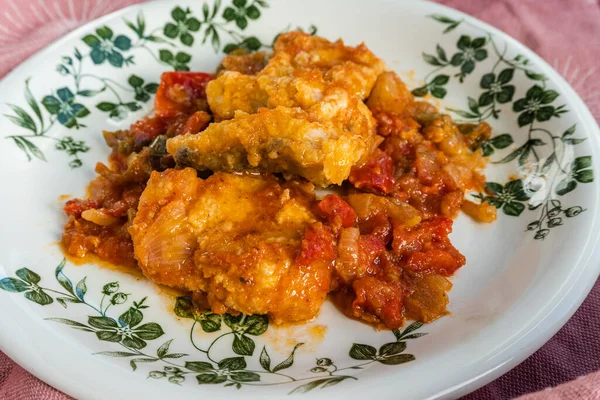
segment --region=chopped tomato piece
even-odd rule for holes
[[[379,194],[390,194],[395,184],[394,175],[394,167],[392,158],[387,154],[381,150],[377,149],[365,164],[357,168],[353,168],[349,177],[349,181],[358,189]]]
[[[370,272],[372,272],[368,270],[375,264],[376,259],[386,251],[386,246],[377,236],[373,235],[361,235],[358,239],[359,258],[359,263]]]
[[[402,310],[403,306],[402,297],[402,287],[400,283],[382,281],[374,277],[363,277],[353,282],[353,287],[356,297],[352,304],[354,315],[361,318],[365,312],[377,316],[388,328],[393,329],[401,327],[403,323]]]
[[[452,230],[452,220],[444,217],[435,217],[411,228],[407,228],[400,226],[394,227],[394,237],[392,246],[397,256],[400,256],[406,263],[406,267],[414,271],[424,273],[436,272],[446,276],[451,274],[460,267],[465,264],[465,259],[451,243],[448,237]]]
[[[146,145],[158,136],[165,133],[169,125],[170,121],[166,119],[157,117],[147,117],[134,123],[130,127],[130,131],[134,138],[135,138],[136,144]]]
[[[416,252],[410,255],[407,261],[407,267],[413,271],[424,272],[436,272],[442,275],[447,276],[451,275],[459,268],[465,264],[465,257],[460,254],[454,247],[445,250],[437,249],[433,249],[423,252]]]
[[[160,117],[171,117],[180,114],[190,114],[199,110],[199,102],[206,102],[206,96],[205,89],[208,82],[214,78],[214,75],[200,72],[166,72],[161,75],[161,82],[156,94],[155,101],[156,114]]]
[[[333,194],[329,194],[322,199],[318,205],[318,209],[328,220],[333,226],[340,226],[345,228],[353,226],[356,221],[356,213],[352,207],[338,195]]]
[[[453,222],[449,219],[444,217],[435,217],[411,228],[406,228],[398,225],[394,229],[394,237],[392,247],[397,254],[402,255],[408,255],[413,252],[422,250],[427,244],[444,240],[451,231]]]
[[[330,263],[334,261],[336,254],[333,235],[330,228],[327,227],[320,223],[315,223],[307,228],[302,241],[300,254],[296,258],[295,263],[299,265],[309,265],[318,260],[324,260]]]
[[[210,114],[206,112],[202,111],[197,111],[189,117],[183,126],[178,134],[183,134],[190,133],[195,134],[200,132],[206,128],[210,122],[211,118]]]

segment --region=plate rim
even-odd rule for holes
[[[561,287],[561,291],[556,293],[525,327],[520,330],[519,337],[512,340],[509,348],[503,350],[501,354],[509,351],[511,347],[517,350],[513,355],[506,354],[491,363],[496,366],[477,373],[469,379],[463,379],[459,382],[447,382],[446,387],[425,398],[431,399],[452,398],[466,394],[479,388],[514,368],[550,340],[568,321],[587,297],[600,275],[600,261],[594,261],[600,254],[600,232],[597,218],[593,218],[588,238],[576,262],[569,278]],[[598,171],[600,152],[600,127],[587,106],[569,83],[547,62],[531,49],[515,39],[510,35],[486,23],[459,10],[428,0],[420,0],[429,6],[461,17],[468,22],[502,38],[511,47],[525,52],[540,69],[549,74],[550,79],[560,90],[574,107],[572,111],[585,129],[590,140],[594,166]],[[35,364],[47,360],[31,351],[22,351],[28,343],[25,335],[10,335],[9,323],[0,330],[0,350],[27,371],[58,390],[78,398],[101,398],[102,394],[109,395],[114,393],[97,391],[101,385],[94,386],[95,392],[86,382],[74,380],[53,370],[51,365],[35,368]],[[149,6],[160,4],[170,4],[165,0],[157,0],[127,6],[90,21],[46,45],[10,71],[0,81],[0,87],[16,77],[47,55],[51,54],[62,44],[103,23],[135,10],[142,10]],[[373,395],[382,395],[389,394],[389,386],[381,385],[369,385]],[[79,345],[56,334],[56,339],[67,342],[78,352]],[[380,6],[385,7],[387,3],[397,3],[390,0],[377,0]],[[594,185],[597,198],[600,198],[600,182]],[[372,383],[385,382],[386,377],[372,379]],[[160,392],[173,392],[174,388],[164,391],[153,385]],[[599,210],[595,207],[593,217],[597,216]],[[401,3],[411,4],[411,0],[402,0]],[[206,388],[207,393],[219,393]],[[48,329],[43,329],[36,333],[42,333]],[[128,380],[134,380],[135,376],[130,376]],[[256,396],[248,394],[248,399]],[[578,272],[577,276],[572,276],[574,272]],[[547,321],[552,316],[554,321]],[[0,315],[5,312],[0,309]]]

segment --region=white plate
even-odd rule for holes
[[[426,2],[304,1],[269,2],[260,0],[207,3],[183,0],[154,2],[121,10],[78,29],[25,62],[0,83],[0,134],[0,182],[2,186],[0,261],[0,349],[41,379],[78,398],[196,398],[209,395],[264,399],[309,390],[310,398],[398,398],[454,397],[475,389],[510,369],[537,349],[563,325],[581,303],[598,275],[598,183],[592,179],[597,170],[599,128],[580,99],[559,75],[533,53],[504,34],[459,12]],[[509,161],[489,165],[487,179],[498,184],[499,221],[491,226],[480,226],[461,216],[456,222],[452,241],[467,256],[467,265],[456,274],[450,302],[451,315],[402,336],[346,319],[327,302],[317,320],[304,326],[265,329],[255,320],[233,326],[249,354],[254,342],[253,355],[241,356],[233,353],[231,328],[220,320],[175,318],[172,312],[174,299],[160,294],[150,282],[92,265],[77,267],[67,262],[56,277],[55,272],[63,257],[56,244],[64,222],[59,195],[83,196],[86,183],[94,176],[93,167],[109,155],[99,131],[125,127],[151,110],[151,82],[158,82],[160,73],[173,67],[212,72],[227,44],[244,41],[244,45],[270,44],[275,34],[290,28],[318,29],[319,35],[356,44],[363,40],[413,87],[443,98],[440,104],[460,120],[486,119],[495,128],[495,138],[488,144],[492,161]],[[114,321],[125,313],[134,330],[133,339]],[[292,366],[285,362],[297,342],[306,343],[296,350]],[[211,363],[204,351],[223,334],[210,351]]]

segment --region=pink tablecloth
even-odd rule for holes
[[[552,64],[576,89],[590,108],[596,118],[600,119],[600,2],[593,0],[439,0],[439,2],[461,10],[490,23],[524,43]],[[576,314],[558,334],[540,350],[516,368],[492,383],[466,397],[472,400],[511,398],[569,382],[554,389],[548,389],[525,396],[526,400],[600,399],[600,371],[600,346],[600,283],[595,288]],[[142,0],[0,0],[0,77],[4,75],[28,56],[52,40],[86,22],[116,9]],[[69,398],[29,374],[0,352],[0,400],[52,399],[61,400]],[[577,381],[568,382],[581,376]]]

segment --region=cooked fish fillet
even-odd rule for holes
[[[217,120],[233,118],[235,111],[240,110],[250,113],[255,112],[261,107],[274,108],[278,106],[309,108],[316,104],[331,90],[340,89],[362,100],[368,96],[377,78],[385,70],[385,64],[378,58],[363,44],[356,47],[346,47],[342,41],[330,42],[325,39],[297,31],[280,35],[275,44],[273,55],[264,68],[255,75],[248,75],[233,71],[227,71],[207,85],[207,94],[209,105]]]
[[[188,168],[182,170],[168,170],[162,173],[153,172],[146,188],[141,197],[137,214],[129,230],[134,243],[135,255],[144,274],[154,282],[185,290],[206,292],[214,312],[237,311],[247,314],[268,314],[275,323],[303,321],[313,318],[320,308],[328,292],[335,253],[331,231],[318,222],[311,211],[315,200],[311,184],[288,183],[280,184],[274,177],[255,174],[233,174],[217,173],[205,180],[198,178],[194,169]]]
[[[278,107],[274,109],[261,109],[255,114],[237,113],[234,119],[210,125],[202,134],[178,136],[167,141],[167,151],[172,154],[179,165],[211,170],[230,171],[253,170],[264,172],[286,172],[300,175],[320,186],[327,186],[331,184],[341,184],[348,176],[353,165],[360,163],[374,145],[373,141],[375,136],[369,134],[374,126],[372,117],[363,110],[364,104],[354,108],[349,106],[345,111],[349,122],[345,130],[333,116],[331,120],[321,122],[312,118],[312,114],[297,108]]]
[[[274,54],[263,69],[254,75],[228,70],[207,85],[208,101],[218,123],[210,125],[202,134],[181,136],[170,139],[167,148],[179,165],[190,166],[200,170],[237,171],[250,169],[262,172],[286,172],[300,175],[320,186],[340,184],[348,177],[352,166],[362,163],[376,146],[379,138],[375,133],[375,120],[363,101],[384,69],[384,64],[363,45],[356,47],[345,47],[342,41],[332,42],[300,32],[291,32],[280,36],[275,45]]]

